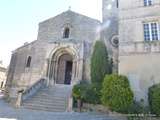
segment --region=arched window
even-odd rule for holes
[[[31,63],[31,59],[32,59],[30,55],[27,60],[26,67],[30,67]]]
[[[1,88],[3,88],[3,80],[1,83]]]
[[[63,38],[69,38],[70,30],[69,28],[65,28],[63,35]]]

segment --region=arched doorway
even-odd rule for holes
[[[58,49],[51,53],[50,59],[48,63],[48,73],[47,71],[48,79],[48,83],[46,83],[50,86],[53,86],[55,84],[64,84],[69,85],[73,83],[73,79],[74,81],[76,77],[77,66],[77,62],[75,61],[76,59],[76,54],[71,49],[67,48],[60,47],[62,48]]]
[[[58,60],[58,64],[57,69],[58,67],[57,71],[57,75],[56,84],[71,84],[72,74],[73,63],[73,59],[71,55],[69,54],[64,54],[60,56]]]

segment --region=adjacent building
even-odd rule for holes
[[[160,5],[160,1],[158,0],[119,0],[119,73],[122,74],[127,75],[130,81],[131,86],[137,100],[141,100],[142,98],[145,102],[146,101],[148,96],[148,88],[154,84],[160,83],[160,73],[159,75],[160,67],[159,63],[160,57]]]
[[[2,61],[0,61],[0,89],[4,89],[5,87],[6,79],[6,75],[7,69],[5,67],[2,63]]]

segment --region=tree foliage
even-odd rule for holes
[[[103,82],[102,93],[102,97],[101,99],[103,104],[108,107],[112,110],[118,112],[127,112],[129,107],[132,105],[133,101],[133,92],[131,90],[128,79],[127,78],[127,77],[121,75],[113,74],[111,75],[106,75]]]
[[[105,44],[101,41],[96,41],[94,48],[94,50],[92,54],[91,61],[91,77],[92,83],[96,83],[95,84],[99,83],[101,84],[106,74],[107,74],[111,73],[111,69],[109,63],[107,50]]]
[[[150,108],[152,113],[159,115],[160,115],[160,84],[156,84],[158,85],[154,85],[151,87],[149,89],[148,95]]]
[[[84,100],[86,103],[95,104],[100,104],[101,102],[100,98],[101,96],[101,91],[100,93],[101,89],[101,85],[100,87],[99,84],[89,84],[86,89],[85,94]]]
[[[76,100],[79,99],[84,100],[85,94],[85,92],[87,87],[86,86],[88,85],[82,84],[78,84],[74,86],[72,90],[72,94],[73,96]]]

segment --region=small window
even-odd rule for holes
[[[63,35],[63,38],[69,38],[70,30],[69,28],[65,28]]]
[[[30,55],[27,60],[26,67],[30,67],[31,63],[31,59],[32,59]]]
[[[2,80],[1,84],[1,88],[3,88],[3,84],[4,84]]]
[[[149,41],[160,40],[160,33],[159,26],[158,22],[148,22],[150,23],[145,23],[143,24],[144,34],[144,39],[145,41]]]
[[[119,6],[119,2],[120,1],[116,0],[116,5],[117,9]]]
[[[152,0],[144,0],[144,6],[151,6],[152,4]]]

